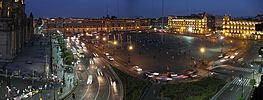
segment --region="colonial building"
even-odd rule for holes
[[[188,16],[168,16],[168,26],[170,30],[170,31],[174,32],[185,33],[195,33],[202,34],[210,32],[214,30],[215,28],[215,17],[207,14],[205,13],[201,14]]]
[[[227,37],[239,38],[248,39],[263,39],[263,34],[262,30],[260,33],[260,31],[256,31],[255,26],[257,24],[263,23],[263,22],[255,19],[233,19],[229,16],[224,16],[223,21],[223,34]]]
[[[54,18],[50,19],[46,19],[45,22],[46,25],[48,30],[59,30],[66,33],[76,33],[95,32],[102,32],[121,31],[125,31],[140,30],[144,30],[149,29],[150,25],[150,19],[112,19],[108,18],[96,19],[86,19],[68,18]]]
[[[159,18],[155,18],[151,19],[151,28],[161,29],[165,29],[167,27],[168,21],[167,17],[161,17]]]
[[[25,13],[25,1],[23,0],[0,0],[0,13],[1,11],[0,20],[0,62],[7,62],[12,61],[12,60],[16,55],[19,51],[20,52],[25,43],[29,42],[30,39],[32,34],[33,34],[33,17],[31,13],[30,16],[31,17],[27,17]]]

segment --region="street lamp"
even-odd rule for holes
[[[129,55],[128,63],[129,62],[130,64],[131,60],[130,62],[131,58],[131,51],[133,50],[133,46],[131,44],[128,48],[129,52],[130,51],[128,55]]]
[[[103,41],[106,41],[106,37],[103,37]]]
[[[118,44],[117,41],[114,41],[113,44],[116,45]]]
[[[99,36],[96,36],[96,39],[99,39]]]
[[[133,46],[131,44],[128,48],[129,50],[133,50]]]
[[[206,48],[202,47],[200,49],[201,54],[202,52],[203,60],[203,64],[204,62],[204,57],[205,49]]]

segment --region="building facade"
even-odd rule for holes
[[[184,33],[191,33],[204,34],[213,31],[215,28],[215,17],[209,15],[205,13],[203,14],[194,15],[188,16],[168,16],[168,24],[169,30],[173,32]]]
[[[0,62],[10,62],[21,50],[24,45],[24,44],[29,42],[32,34],[33,34],[33,16],[31,13],[29,17],[26,16],[25,11],[25,1],[23,0],[0,0],[0,5],[1,3],[0,10],[1,13],[0,18]]]
[[[151,28],[154,29],[154,28],[159,29],[166,29],[167,27],[168,22],[168,18],[166,17],[162,17],[158,18],[155,18],[151,19]]]
[[[86,19],[68,18],[53,18],[51,19],[47,19],[44,21],[47,28],[47,30],[59,30],[65,33],[77,33],[96,32],[104,32],[121,31],[125,31],[144,30],[149,29],[150,25],[150,19],[111,19],[107,18],[97,19]]]
[[[226,16],[228,15],[224,16],[223,21],[223,34],[227,37],[239,38],[248,39],[263,39],[263,32],[261,31],[256,31],[255,25],[258,24],[263,23],[262,21],[254,19],[232,19],[231,16]]]

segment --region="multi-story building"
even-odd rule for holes
[[[30,39],[32,34],[33,34],[33,17],[31,13],[30,16],[31,17],[27,17],[25,13],[25,1],[23,0],[0,0],[0,15],[1,13],[0,18],[0,62],[7,62],[12,61],[12,60],[16,55],[19,51],[20,52],[25,43],[29,42]]]
[[[188,16],[179,16],[173,17],[175,16],[169,16],[168,19],[168,26],[170,30],[170,31],[174,32],[185,33],[195,33],[202,34],[210,32],[214,30],[215,28],[215,17],[207,14],[205,13],[201,14]]]
[[[48,30],[59,30],[66,33],[76,33],[95,32],[103,32],[120,31],[124,31],[141,30],[145,30],[150,28],[150,19],[112,19],[108,18],[96,19],[86,19],[68,18],[51,18],[53,19],[49,19],[45,20],[45,25],[46,25]]]
[[[167,17],[161,17],[159,18],[155,18],[151,19],[151,28],[161,29],[165,29],[167,27],[168,21]]]
[[[223,34],[227,37],[239,38],[250,39],[263,39],[263,34],[262,30],[260,33],[260,31],[256,31],[255,26],[257,24],[263,23],[263,22],[255,19],[233,19],[229,16],[224,16],[223,21]]]

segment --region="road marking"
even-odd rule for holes
[[[243,79],[237,77],[230,83],[233,84],[243,86],[250,86],[249,83],[250,79],[243,78]]]
[[[97,92],[95,97],[94,100],[97,100],[97,98],[99,94],[100,88],[100,84],[99,77],[96,75],[95,75],[97,78],[99,86],[98,88],[98,92]]]
[[[82,97],[81,100],[83,100],[86,95],[88,90],[89,90],[90,86],[89,84],[88,89],[86,89],[85,93]]]
[[[111,93],[111,85],[109,81],[108,75],[106,74],[105,76],[108,84],[109,90],[108,88],[109,92],[108,90],[108,95],[107,100],[109,100]],[[107,75],[107,76],[106,77],[106,75]]]
[[[232,91],[234,87],[233,87],[229,90]]]

